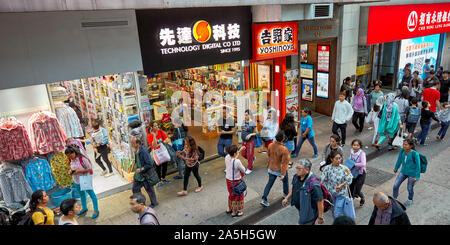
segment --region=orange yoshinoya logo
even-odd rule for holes
[[[202,20],[195,22],[193,29],[193,35],[194,37],[197,41],[202,43],[207,42],[210,38],[212,33],[210,24],[206,21]]]

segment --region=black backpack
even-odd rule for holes
[[[32,219],[33,212],[29,211],[31,212],[27,212],[27,213],[24,217],[18,224],[19,225],[31,226],[35,225]],[[47,221],[47,215],[44,210],[43,210],[39,208],[34,212],[41,212],[44,216],[44,225]]]

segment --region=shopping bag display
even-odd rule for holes
[[[160,144],[160,147],[156,148],[158,149],[153,149],[152,154],[155,162],[157,166],[161,165],[162,163],[169,162],[171,158],[170,159],[170,155],[165,145],[164,144]]]

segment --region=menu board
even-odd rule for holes
[[[330,50],[330,46],[320,45],[318,47],[318,66],[317,70],[319,71],[323,71],[328,72],[329,70],[329,60]]]
[[[305,100],[309,101],[313,101],[313,80],[307,79],[302,79],[302,99]]]
[[[326,98],[328,98],[329,84],[329,75],[328,73],[324,73],[318,72],[317,75],[317,97]]]

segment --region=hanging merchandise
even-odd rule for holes
[[[42,190],[46,191],[52,189],[56,184],[54,177],[53,179],[52,171],[49,164],[47,160],[35,157],[28,162],[23,162],[26,166],[25,168],[26,178],[30,186],[33,191]]]
[[[76,113],[73,109],[66,105],[62,104],[63,105],[54,105],[56,106],[55,110],[56,114],[56,116],[62,127],[65,133],[68,138],[74,138],[83,137],[84,135],[82,127],[80,123],[80,121]]]
[[[5,202],[7,206],[9,206],[14,203],[19,203],[28,200],[32,193],[32,189],[27,182],[24,174],[23,169],[20,165],[5,162],[0,165],[0,191]]]
[[[65,154],[61,152],[59,152],[54,155],[50,160],[51,167],[54,178],[57,184],[63,187],[67,187],[72,185],[73,181],[72,177],[69,173],[70,169],[69,164],[69,160]]]
[[[4,118],[0,124],[0,161],[5,161],[18,160],[26,158],[33,154],[32,147],[29,137],[24,125],[20,122],[13,118]]]
[[[32,144],[33,150],[41,154],[47,154],[56,151],[63,151],[65,147],[66,136],[62,127],[55,115],[55,114],[45,111],[39,112],[32,115],[29,120],[29,130],[31,131],[30,136]]]

